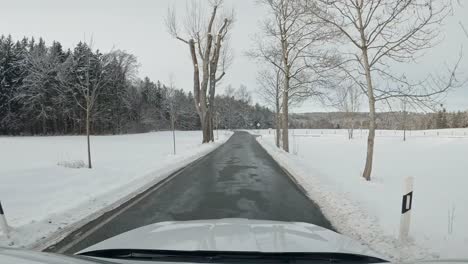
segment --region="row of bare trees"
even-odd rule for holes
[[[289,152],[289,135],[288,131],[289,121],[289,107],[293,104],[298,103],[312,96],[320,98],[324,96],[323,88],[327,86],[328,80],[326,70],[334,59],[321,45],[325,42],[333,39],[336,33],[328,28],[318,26],[320,21],[308,15],[305,8],[301,8],[298,1],[261,0],[260,3],[268,9],[268,15],[263,21],[261,30],[263,34],[259,35],[255,41],[257,45],[254,49],[248,52],[249,56],[261,63],[265,64],[265,70],[260,73],[259,82],[264,94],[268,97],[268,101],[272,102],[276,111],[278,122],[276,143],[280,146],[280,136],[282,148]]]
[[[255,40],[256,46],[246,54],[264,66],[258,77],[262,93],[276,113],[277,145],[289,152],[289,107],[310,98],[316,98],[323,102],[331,102],[342,111],[353,113],[359,109],[361,96],[367,98],[367,108],[369,112],[369,134],[367,144],[367,153],[363,177],[367,180],[371,180],[375,137],[377,104],[389,105],[403,102],[406,108],[432,108],[439,103],[441,96],[460,83],[455,76],[462,56],[443,73],[431,74],[422,79],[404,74],[397,65],[415,63],[420,56],[439,42],[441,25],[451,11],[451,0],[349,0],[345,1],[331,0],[258,0],[268,13],[262,22],[261,34]],[[229,45],[229,34],[234,21],[233,11],[226,12],[222,0],[210,0],[208,4],[195,1],[188,5],[182,27],[178,22],[175,10],[170,8],[165,22],[172,36],[187,45],[192,59],[194,87],[194,101],[202,126],[204,142],[213,141],[213,125],[216,86],[222,79],[231,60]],[[354,136],[352,126],[348,137]]]
[[[283,149],[289,152],[288,131],[288,112],[291,105],[312,97],[331,103],[343,112],[353,113],[359,110],[362,96],[367,99],[365,107],[369,112],[369,130],[366,161],[362,176],[367,180],[371,180],[375,137],[377,104],[387,105],[404,104],[404,109],[433,109],[447,91],[461,84],[456,75],[461,59],[461,54],[455,62],[445,68],[446,72],[429,73],[422,80],[401,71],[399,65],[417,63],[417,59],[441,40],[441,24],[451,11],[451,0],[346,0],[261,0],[260,3],[268,9],[268,17],[263,21],[262,34],[256,39],[257,47],[248,54],[264,65],[265,69],[259,73],[259,83],[262,89],[261,93],[276,111],[278,132],[276,142],[280,147],[280,133]],[[351,127],[349,137],[353,136]]]

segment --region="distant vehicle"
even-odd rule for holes
[[[388,262],[370,249],[351,239],[337,233],[315,225],[304,223],[238,219],[221,219],[219,220],[207,220],[157,223],[132,230],[101,242],[77,253],[73,256],[69,256],[4,248],[0,248],[0,263],[29,264],[51,264],[140,263],[289,263],[381,263]]]

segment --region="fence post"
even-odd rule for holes
[[[411,218],[411,212],[413,201],[413,184],[414,182],[413,177],[406,177],[404,183],[404,193],[402,199],[401,216],[399,237],[400,241],[407,241],[409,233]]]
[[[0,202],[0,229],[3,230],[3,231],[8,239],[10,238],[9,235],[9,228],[5,217],[3,207],[2,209],[1,200]]]

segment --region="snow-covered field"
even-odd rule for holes
[[[0,229],[0,246],[14,243],[14,246],[40,248],[44,238],[56,235],[56,231],[67,230],[81,221],[94,217],[115,206],[161,180],[183,166],[210,152],[230,137],[231,132],[219,132],[219,142],[201,145],[201,132],[176,132],[177,142],[177,155],[172,155],[172,132],[157,132],[143,134],[112,136],[92,136],[93,170],[68,168],[57,164],[86,163],[86,142],[84,136],[32,137],[0,137],[0,197],[8,223],[11,227],[11,239],[7,239],[4,233]]]
[[[367,131],[355,131],[356,139],[348,140],[346,130],[299,130],[291,131],[291,155],[278,150],[274,144],[274,131],[252,131],[264,135],[258,140],[274,158],[292,173],[321,207],[327,217],[339,231],[362,241],[385,255],[405,260],[424,258],[468,258],[468,161],[468,129],[450,129],[448,130],[416,131],[407,132],[407,141],[403,143],[401,131],[378,131],[376,139],[373,176],[372,182],[366,182],[361,177],[365,161]],[[404,180],[408,176],[414,177],[414,199],[410,232],[411,241],[407,243],[399,242],[398,237]]]

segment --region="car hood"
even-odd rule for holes
[[[296,222],[285,222],[239,219],[221,219],[217,220],[183,221],[179,222],[163,222],[138,228],[111,238],[85,249],[81,253],[99,250],[114,249],[172,250],[189,251],[231,251],[276,252],[316,252],[360,254],[382,258],[367,247],[347,237],[321,227],[311,224]]]
[[[20,249],[2,248],[0,246],[0,263],[23,264],[98,264],[105,263],[110,264],[112,263],[95,260],[89,260],[81,259],[74,257],[49,253],[21,250]]]

